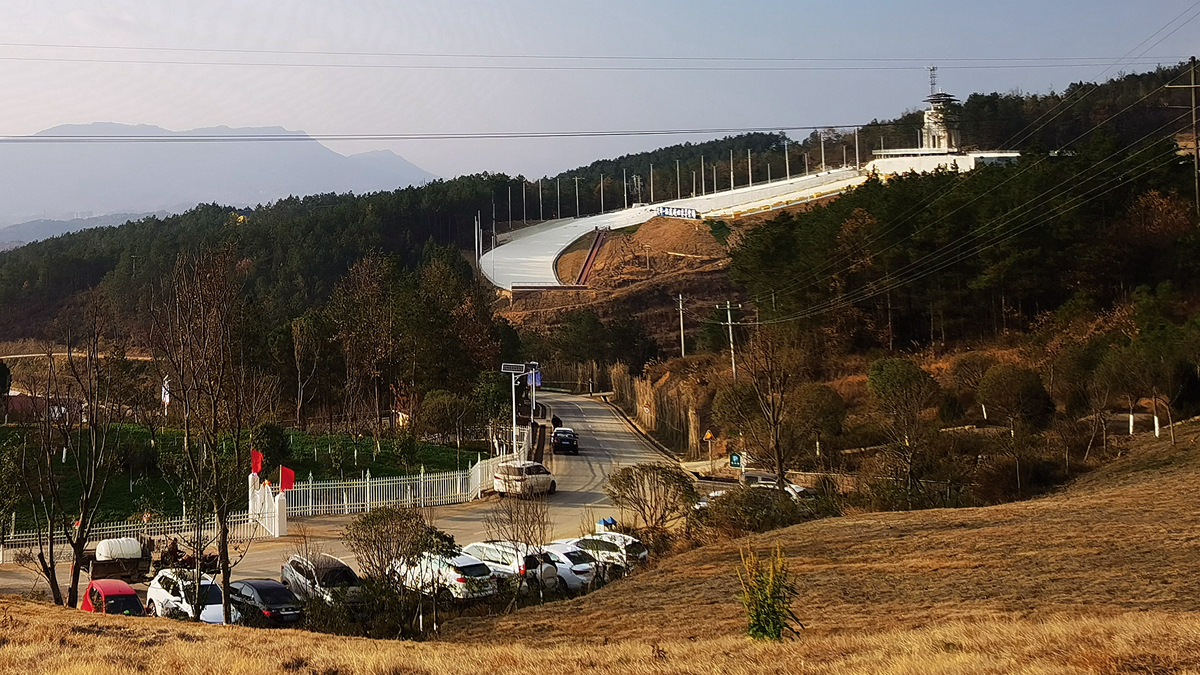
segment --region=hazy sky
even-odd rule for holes
[[[790,125],[850,126],[917,108],[928,91],[927,64],[938,64],[941,89],[962,96],[975,91],[1047,90],[1185,59],[1200,41],[1200,3],[1195,0],[970,0],[926,2],[745,2],[704,0],[606,3],[447,0],[418,2],[349,0],[226,1],[23,0],[0,3],[0,77],[5,95],[0,134],[20,136],[60,124],[100,121],[156,125],[175,130],[214,126],[280,126],[316,134],[462,133],[771,127]],[[440,176],[496,170],[539,177],[598,159],[703,137],[611,137],[603,138],[328,142],[342,153],[387,147]],[[717,70],[713,68],[792,68],[773,72]]]

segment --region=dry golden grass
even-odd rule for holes
[[[864,630],[914,629],[956,621],[1114,615],[1132,611],[1192,612],[1200,609],[1200,549],[1200,521],[1195,490],[1200,483],[1200,451],[1195,444],[1200,426],[1180,428],[1178,447],[1152,439],[1107,467],[1046,498],[988,508],[864,514],[810,523],[752,538],[751,543],[761,551],[781,545],[802,589],[794,609],[812,635]],[[742,611],[735,597],[739,541],[701,548],[676,557],[622,585],[571,602],[567,608],[541,607],[486,621],[451,622],[450,631],[458,640],[485,641],[520,629],[543,643],[565,643],[602,634],[620,640],[644,638],[648,626],[658,639],[711,639],[739,634],[743,627]]]
[[[76,675],[125,675],[132,672],[193,674],[268,675],[279,673],[363,675],[574,673],[673,674],[691,673],[902,674],[973,673],[1200,673],[1200,619],[1191,614],[1153,612],[1089,618],[1053,617],[1035,621],[1005,619],[975,622],[944,622],[928,628],[812,634],[778,644],[758,643],[733,635],[703,640],[653,639],[657,626],[643,626],[643,639],[607,641],[595,636],[572,644],[537,646],[497,640],[495,644],[404,643],[328,637],[288,630],[278,631],[198,626],[162,619],[129,619],[89,616],[75,611],[7,599],[0,602],[6,613],[0,623],[0,672]]]
[[[196,626],[163,620],[96,617],[10,598],[0,601],[0,672],[87,673],[128,672],[141,666],[152,672],[209,673],[650,673],[1200,673],[1200,564],[1196,488],[1200,481],[1200,426],[1180,428],[1178,447],[1153,439],[1052,497],[989,508],[858,515],[806,524],[755,538],[749,543],[761,551],[781,544],[799,581],[801,595],[793,608],[808,627],[799,639],[778,644],[756,644],[742,637],[744,617],[736,600],[738,541],[707,547],[665,561],[658,568],[585,597],[490,619],[461,619],[451,623],[437,641],[419,644],[337,638],[296,632]]]

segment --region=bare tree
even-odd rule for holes
[[[718,394],[713,410],[721,423],[739,430],[756,453],[765,456],[781,480],[798,450],[801,428],[797,418],[796,399],[798,387],[811,376],[814,351],[806,341],[806,336],[789,326],[762,326],[754,335],[750,346],[742,355],[743,368],[749,377],[743,382],[736,382]],[[780,480],[781,489],[785,482]]]
[[[534,551],[540,551],[550,538],[550,528],[549,505],[545,495],[512,496],[498,501],[483,519],[484,529],[487,537],[492,540],[509,541],[527,545]],[[513,585],[509,607],[514,606],[525,579],[520,577]]]
[[[38,515],[39,552],[37,559],[39,571],[49,584],[56,603],[63,603],[54,566],[58,556],[54,540],[61,534],[71,552],[72,566],[65,604],[77,606],[80,576],[86,561],[86,550],[103,496],[118,460],[119,424],[124,410],[113,379],[105,375],[102,363],[112,336],[111,308],[99,291],[84,293],[79,304],[66,310],[57,323],[68,355],[61,366],[53,353],[53,345],[47,342],[44,405],[37,406],[39,435],[31,453],[27,444],[23,464],[27,489]],[[74,488],[66,491],[63,484],[69,482]]]
[[[231,246],[220,249],[180,254],[162,298],[151,309],[153,344],[169,379],[171,400],[182,408],[183,441],[177,464],[182,482],[210,501],[214,515],[225,621],[230,621],[229,586],[231,567],[230,514],[243,496],[250,461],[242,431],[247,428],[249,413],[247,394],[256,384],[252,374],[242,361],[240,340],[243,315],[240,299],[242,266],[235,258]]]
[[[318,324],[319,318],[315,313],[310,312],[291,321],[291,332],[293,344],[293,355],[296,372],[296,398],[295,421],[298,429],[304,427],[303,407],[309,398],[305,390],[316,375],[320,361],[322,342]]]

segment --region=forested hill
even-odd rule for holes
[[[746,233],[732,253],[732,277],[746,287],[765,320],[821,326],[855,349],[888,348],[983,341],[1024,329],[1054,312],[1106,312],[1137,294],[1166,298],[1182,292],[1193,298],[1200,294],[1200,240],[1192,197],[1192,163],[1167,139],[1128,149],[1104,132],[1070,155],[1028,152],[1014,165],[986,167],[967,174],[948,172],[894,177],[885,184],[875,178],[837,200],[807,212],[781,216]]]
[[[480,174],[370,195],[322,195],[285,199],[269,205],[239,211],[216,204],[202,205],[175,217],[151,217],[119,226],[84,230],[0,253],[0,340],[40,336],[43,327],[72,295],[103,282],[128,312],[138,311],[174,264],[178,252],[229,241],[252,267],[247,287],[265,322],[284,321],[327,299],[334,282],[370,249],[394,255],[403,266],[411,267],[420,260],[426,241],[471,250],[474,215],[479,211],[490,214],[494,195],[503,194],[513,179],[501,174]]]
[[[605,176],[605,203],[609,209],[623,202],[622,168],[631,181],[629,201],[649,201],[652,164],[656,200],[691,193],[693,174],[708,187],[728,188],[731,149],[738,185],[747,179],[747,149],[752,155],[755,182],[804,170],[806,157],[812,169],[820,159],[821,136],[814,133],[800,142],[788,142],[783,134],[754,133],[696,144],[681,144],[595,163],[558,176],[563,214],[557,213],[555,177],[542,179],[544,209],[537,209],[536,182],[500,174],[478,174],[370,195],[326,194],[285,200],[233,214],[231,207],[209,204],[172,217],[152,217],[118,226],[82,231],[0,253],[0,340],[36,336],[72,295],[104,282],[129,312],[138,310],[182,250],[231,240],[252,267],[250,290],[264,320],[277,323],[326,300],[335,280],[369,249],[396,256],[400,263],[411,267],[427,240],[472,251],[472,223],[477,212],[490,226],[493,212],[506,219],[510,194],[517,219],[526,189],[530,217],[541,211],[547,218],[574,214],[574,177],[579,177],[581,213],[595,213],[599,207],[601,173]],[[1183,73],[1183,65],[1142,74],[1123,75],[1100,85],[1074,84],[1061,94],[973,94],[960,108],[964,143],[985,147],[1018,147],[1038,153],[1048,150],[1080,151],[1096,141],[1095,129],[1105,129],[1105,142],[1118,149],[1144,138],[1168,138],[1183,127],[1188,111],[1175,108],[1186,100],[1186,90],[1167,90],[1160,87]],[[868,147],[911,145],[921,114],[913,113],[863,128],[859,138],[861,159],[868,159]],[[824,134],[825,156],[832,167],[854,158],[854,136],[830,129]],[[1099,206],[1127,209],[1129,200],[1114,206],[1110,199]],[[1113,212],[1095,212],[1102,221],[1112,219]],[[914,205],[897,202],[900,213]],[[676,160],[682,185],[675,184]]]

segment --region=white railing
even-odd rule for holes
[[[180,516],[147,520],[97,524],[91,529],[90,541],[97,542],[104,539],[132,537],[140,535],[162,539],[178,538],[183,541],[195,539],[196,524],[194,520]],[[245,512],[237,512],[230,515],[230,541],[247,541],[273,536]],[[11,563],[19,551],[26,550],[37,551],[39,538],[35,531],[16,532],[8,537],[0,551],[0,562]],[[56,557],[59,561],[69,560],[73,557],[64,533],[60,530],[54,534]],[[215,541],[218,530],[215,516],[209,516],[201,527],[201,538]]]
[[[372,479],[369,474],[363,479],[339,481],[300,481],[284,494],[287,518],[295,517],[358,513],[382,506],[424,507],[449,505],[475,500],[492,489],[494,475],[499,462],[513,459],[513,455],[507,454],[479,461],[468,470]],[[90,541],[141,535],[160,538],[195,539],[195,522],[183,516],[136,521],[96,524],[91,531]],[[271,495],[278,495],[278,488],[263,486],[253,513],[241,512],[232,514],[230,519],[231,539],[242,541],[287,535],[287,521],[273,521],[268,517]],[[0,551],[0,562],[11,562],[17,551],[37,549],[39,537],[33,530],[11,534]],[[63,560],[71,559],[64,533],[55,534],[55,544],[62,553],[56,556]],[[214,539],[217,531],[215,517],[210,517],[203,529],[205,536]],[[256,477],[251,476],[250,491],[256,492]]]

